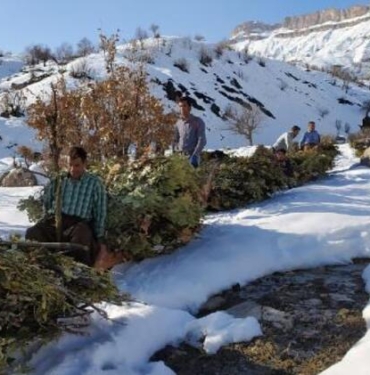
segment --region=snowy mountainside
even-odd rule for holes
[[[333,66],[339,66],[355,75],[364,79],[370,79],[369,71],[370,67],[370,7],[354,7],[349,9],[347,17],[343,17],[339,11],[332,9],[303,16],[286,18],[285,23],[278,25],[264,25],[260,23],[248,22],[244,25],[238,26],[233,32],[231,40],[235,42],[234,46],[238,51],[247,48],[250,53],[268,58],[305,65],[306,64],[329,70]]]
[[[230,132],[224,114],[230,104],[240,111],[243,105],[256,104],[263,113],[261,126],[255,134],[255,144],[271,144],[281,132],[288,130],[294,123],[305,129],[307,121],[315,120],[320,133],[336,134],[335,121],[339,120],[350,125],[352,131],[357,131],[364,113],[362,106],[364,102],[370,99],[370,91],[366,88],[350,83],[347,90],[342,89],[342,81],[322,72],[310,71],[279,61],[254,57],[246,59],[241,52],[225,49],[220,56],[214,51],[216,46],[183,38],[170,37],[159,40],[146,39],[142,49],[133,49],[131,44],[120,45],[117,49],[117,64],[131,65],[133,59],[147,59],[146,67],[152,93],[162,101],[167,111],[176,110],[175,93],[179,91],[192,97],[194,101],[193,113],[203,118],[207,128],[208,148],[235,148],[247,145],[245,138]],[[72,77],[71,72],[83,65],[89,69],[89,75],[98,81],[106,76],[104,54],[97,53],[77,59],[62,67],[52,62],[31,68],[25,67],[16,74],[0,78],[0,99],[6,90],[13,92],[21,90],[27,104],[32,103],[38,95],[45,98],[50,90],[50,83],[55,81],[63,74],[69,87],[76,87],[87,82]],[[14,149],[8,147],[12,143],[22,144],[22,136],[29,138],[31,129],[17,135],[17,139],[11,139],[13,126],[25,126],[25,118],[0,118],[0,134],[4,138],[0,143],[0,157],[8,156]],[[201,64],[200,57],[205,55],[209,57],[207,64]]]

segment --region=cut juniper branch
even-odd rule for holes
[[[0,245],[8,246],[14,248],[32,248],[37,246],[39,247],[43,247],[51,249],[55,249],[63,251],[77,250],[81,250],[88,251],[89,247],[88,246],[75,243],[63,242],[47,242],[25,241],[6,241],[0,240]]]

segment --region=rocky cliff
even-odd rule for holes
[[[363,16],[370,12],[370,6],[362,6],[358,5],[343,10],[331,8],[305,15],[290,17],[286,17],[282,23],[271,25],[260,22],[252,21],[248,21],[236,27],[232,33],[232,38],[238,38],[242,34],[246,37],[252,37],[253,39],[257,39],[259,34],[261,38],[266,33],[278,29],[282,27],[288,29],[297,31],[314,26],[322,25],[328,22],[340,22]]]

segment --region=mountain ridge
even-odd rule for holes
[[[236,39],[241,34],[245,34],[246,37],[251,34],[255,34],[259,31],[263,32],[276,30],[280,28],[297,31],[302,29],[320,25],[329,22],[340,22],[349,20],[363,16],[370,12],[370,6],[357,5],[344,9],[330,8],[311,13],[298,16],[287,16],[282,23],[272,24],[256,21],[247,21],[237,26],[231,33],[231,40]],[[361,20],[357,21],[361,23]]]

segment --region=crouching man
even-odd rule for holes
[[[105,231],[105,224],[107,209],[107,197],[104,185],[98,177],[86,171],[87,153],[83,148],[74,146],[69,150],[69,173],[61,179],[61,194],[62,200],[61,204],[62,218],[62,242],[68,242],[83,245],[85,246],[85,250],[81,248],[71,250],[67,253],[77,261],[93,267],[98,254],[100,258],[106,254],[108,254],[104,239]],[[53,242],[57,241],[55,218],[56,190],[56,180],[52,180],[46,187],[43,201],[45,214],[44,218],[33,226],[27,229],[25,237],[29,240],[34,240],[40,242]]]

